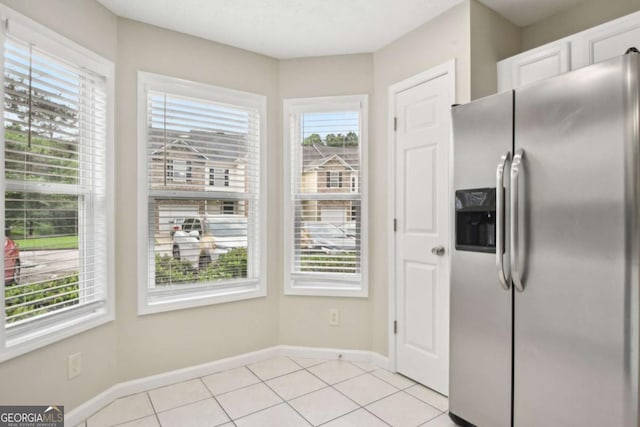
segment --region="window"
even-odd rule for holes
[[[332,171],[330,171],[326,173],[326,178],[327,188],[341,188],[342,186],[342,172]]]
[[[224,172],[224,187],[229,187],[230,185],[230,173],[229,169],[225,169]]]
[[[222,213],[225,214],[235,214],[235,202],[225,201],[224,200],[222,207]]]
[[[353,182],[366,182],[367,140],[367,96],[348,96],[344,97],[294,99],[284,100],[285,143],[288,160],[286,170],[285,225],[286,229],[285,244],[285,294],[362,297],[368,295],[367,268],[367,204],[366,185],[360,187]]]
[[[139,154],[141,174],[140,223],[147,225],[140,228],[140,257],[148,261],[140,268],[139,310],[141,314],[262,296],[267,292],[263,281],[266,269],[264,242],[260,235],[265,229],[265,210],[262,198],[264,179],[263,154],[266,101],[263,96],[223,89],[194,82],[139,72]],[[172,165],[173,180],[162,180],[163,172]]]
[[[4,273],[4,309],[1,317],[0,361],[80,332],[113,319],[112,277],[109,233],[112,229],[111,166],[111,112],[113,64],[41,26],[4,7],[0,7],[6,29],[2,53],[4,66],[3,85],[4,106],[2,196],[3,215],[0,221],[5,230],[4,251],[2,262]]]

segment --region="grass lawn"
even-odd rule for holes
[[[332,254],[318,254],[302,255],[301,260],[301,271],[306,272],[342,273],[355,273],[357,269],[356,254],[353,252],[343,252],[343,253],[331,255]]]
[[[74,249],[78,248],[78,236],[63,236],[61,237],[36,238],[17,240],[20,250],[24,251],[35,250],[45,250],[68,249]]]

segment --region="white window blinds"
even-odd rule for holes
[[[153,304],[155,297],[159,302],[171,295],[177,298],[193,293],[230,292],[255,285],[260,280],[260,189],[261,109],[254,106],[218,100],[206,90],[185,96],[178,90],[152,89],[148,84],[145,92],[146,102],[145,143],[148,197],[148,281],[147,294]]]
[[[4,188],[3,197],[5,236],[3,261],[5,280],[5,324],[9,335],[82,312],[95,311],[104,305],[107,295],[106,143],[107,139],[107,77],[65,58],[60,57],[28,39],[29,31],[11,21],[4,45]]]
[[[293,104],[289,109],[289,141],[290,161],[289,183],[290,201],[287,207],[290,223],[288,261],[289,289],[292,293],[301,289],[313,294],[315,290],[345,290],[360,295],[363,288],[362,279],[365,236],[363,232],[363,196],[358,185],[362,180],[363,171],[362,102],[335,103],[334,107],[319,103],[315,106],[312,101],[298,107]]]

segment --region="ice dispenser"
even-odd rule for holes
[[[495,253],[496,239],[496,192],[495,188],[483,188],[479,189],[468,189],[455,191],[455,246],[457,250]]]

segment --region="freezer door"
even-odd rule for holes
[[[450,390],[449,403],[451,412],[462,419],[479,426],[509,427],[511,418],[511,356],[512,292],[503,288],[499,283],[496,265],[495,242],[492,252],[490,239],[481,236],[494,235],[485,229],[478,235],[479,227],[470,230],[481,239],[471,238],[466,240],[454,234],[454,240],[472,245],[461,244],[452,250],[450,317]],[[454,209],[463,214],[479,213],[477,220],[490,222],[489,213],[496,186],[496,169],[501,157],[511,151],[513,131],[513,92],[507,92],[453,108],[454,166],[454,189],[462,198]],[[455,233],[462,232],[458,223]],[[504,261],[508,264],[508,257],[503,254]],[[466,224],[474,227],[478,224]],[[472,199],[477,196],[477,203]],[[471,201],[465,205],[464,200]]]
[[[599,427],[605,426],[637,427],[637,370],[631,360],[637,356],[637,278],[632,278],[631,266],[637,263],[637,255],[631,255],[631,246],[637,246],[638,234],[629,226],[639,215],[632,205],[634,188],[637,182],[637,123],[638,55],[633,54],[588,67],[515,91],[515,152],[523,150],[518,189],[512,187],[512,197],[519,198],[519,245],[515,250],[524,292],[515,292],[514,331],[514,427],[560,426]]]

